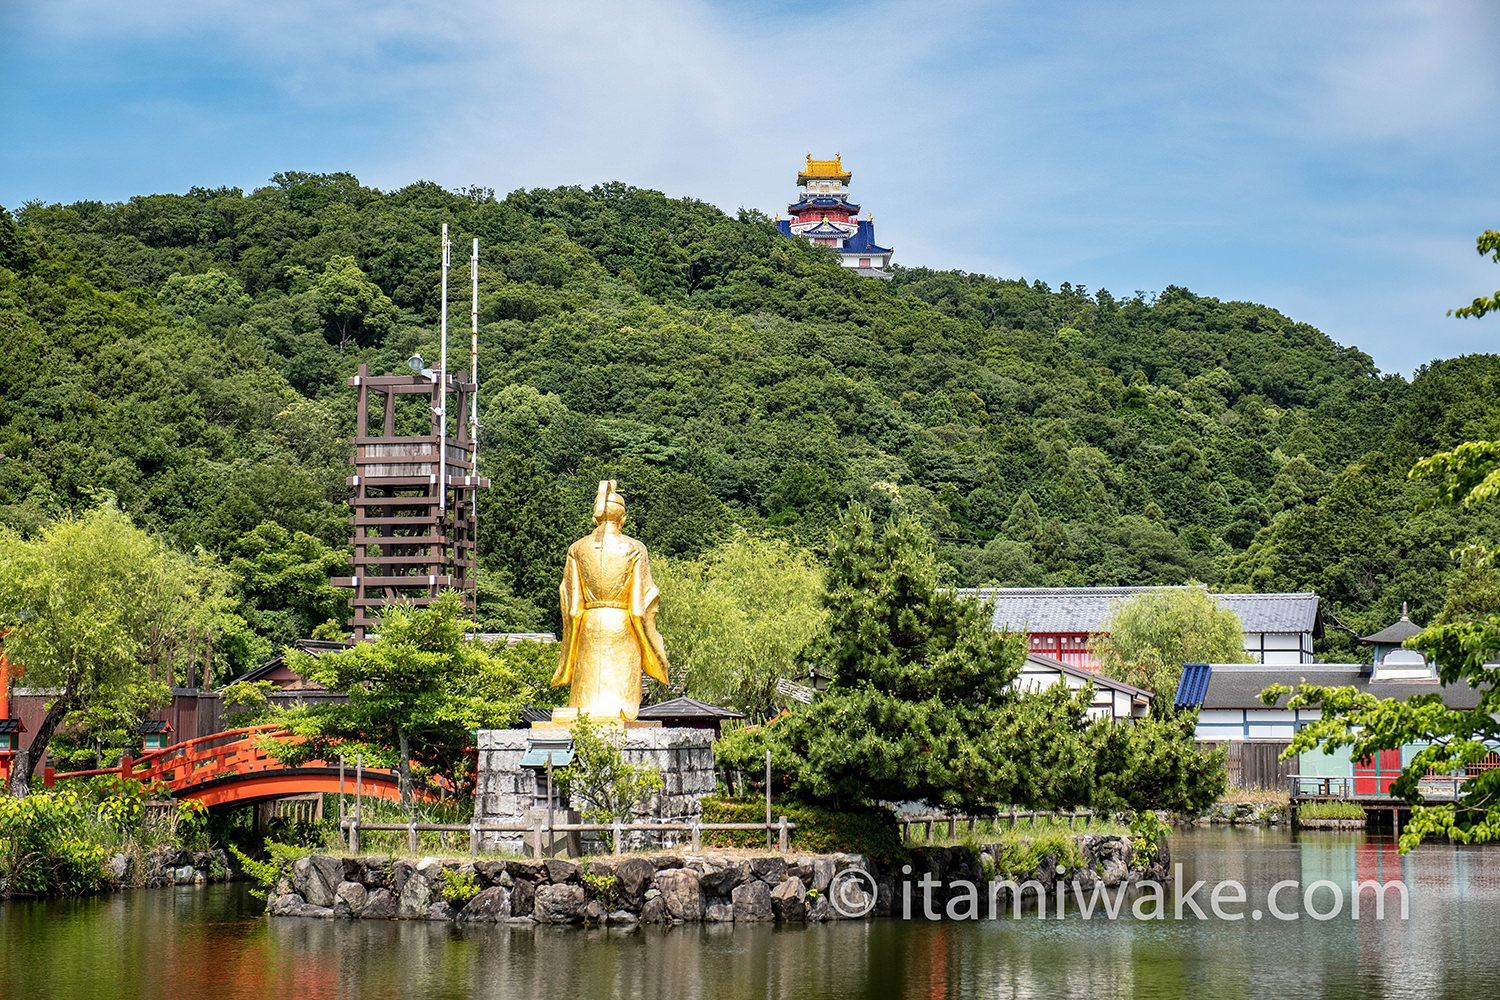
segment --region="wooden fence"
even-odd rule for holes
[[[777,823],[632,823],[628,824],[566,823],[548,824],[539,819],[532,824],[440,824],[411,822],[405,823],[364,823],[357,815],[341,821],[340,825],[346,836],[346,845],[352,854],[359,854],[361,833],[376,831],[408,833],[408,847],[414,854],[419,848],[418,834],[425,832],[469,834],[469,854],[478,854],[480,834],[493,833],[520,834],[529,844],[535,857],[554,856],[557,833],[609,832],[618,847],[625,832],[689,833],[692,852],[701,852],[701,832],[725,830],[777,832],[779,852],[788,852],[791,833],[797,826],[783,815]]]

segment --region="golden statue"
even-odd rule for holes
[[[664,683],[667,679],[667,656],[655,622],[660,592],[651,579],[647,551],[641,542],[622,533],[625,516],[623,497],[612,480],[599,483],[593,514],[596,530],[570,545],[560,592],[563,627],[558,668],[552,679],[552,686],[572,684],[568,708],[554,710],[553,721],[565,725],[579,715],[608,720],[635,720],[641,701],[643,672]]]

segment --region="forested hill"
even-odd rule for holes
[[[1411,382],[1379,374],[1369,357],[1265,306],[1205,298],[1174,286],[1152,297],[903,268],[890,283],[854,276],[825,251],[782,238],[767,218],[617,185],[524,192],[447,191],[426,182],[384,194],[347,175],[284,174],[253,193],[224,189],[139,197],[122,204],[28,205],[0,222],[0,520],[23,533],[111,492],[136,519],[181,546],[215,552],[239,579],[241,611],[263,642],[238,654],[247,659],[322,622],[338,596],[318,583],[346,546],[345,476],[355,397],[345,381],[359,363],[398,372],[411,352],[437,357],[440,225],[453,226],[455,271],[450,320],[457,345],[469,327],[466,261],[470,237],[481,238],[482,471],[496,481],[481,507],[487,626],[550,627],[564,543],[586,530],[595,482],[619,478],[636,532],[662,557],[696,556],[741,527],[793,537],[814,548],[849,501],[916,513],[935,533],[959,583],[1020,585],[1209,582],[1224,588],[1318,589],[1338,620],[1360,633],[1386,625],[1406,599],[1420,620],[1437,612],[1456,545],[1496,536],[1493,516],[1413,510],[1420,493],[1404,476],[1415,457],[1469,438],[1499,436],[1500,358],[1476,355],[1432,365]]]

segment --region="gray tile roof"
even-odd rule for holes
[[[1410,621],[1404,613],[1396,622],[1377,632],[1362,638],[1362,643],[1400,644],[1407,638],[1421,633],[1424,629]]]
[[[1040,654],[1029,653],[1026,658],[1029,662],[1078,678],[1092,682],[1096,689],[1112,690],[1124,693],[1134,697],[1142,697],[1150,701],[1154,696],[1151,692],[1102,675],[1098,673],[1079,668],[1060,660]]]
[[[1465,684],[1444,687],[1435,681],[1373,680],[1365,671],[1369,668],[1359,664],[1302,664],[1277,667],[1257,664],[1215,664],[1210,666],[1210,674],[1201,707],[1207,709],[1269,708],[1259,700],[1260,691],[1273,684],[1297,685],[1303,683],[1329,687],[1352,686],[1382,698],[1403,698],[1416,694],[1441,693],[1445,702],[1450,708],[1472,709],[1479,703],[1480,691]],[[1279,704],[1285,706],[1285,698]]]
[[[960,594],[994,601],[993,626],[997,631],[1088,633],[1101,631],[1115,604],[1146,592],[1182,587],[1084,587],[1080,588],[961,588]],[[1310,592],[1300,593],[1245,594],[1214,594],[1215,600],[1240,616],[1243,632],[1320,632],[1317,594]]]
[[[1216,601],[1222,606],[1234,611],[1241,620],[1243,632],[1308,632],[1321,633],[1318,611],[1318,598],[1315,592],[1295,592],[1291,593],[1246,594],[1214,594]]]
[[[745,718],[744,714],[727,708],[716,706],[688,697],[681,697],[664,702],[643,707],[639,710],[637,718],[647,720],[687,718],[722,719]]]

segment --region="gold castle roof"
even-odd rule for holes
[[[850,172],[846,171],[841,162],[841,154],[836,154],[834,159],[814,160],[809,152],[806,159],[806,167],[798,176],[799,185],[812,178],[837,178],[842,184],[848,184],[852,176]]]

